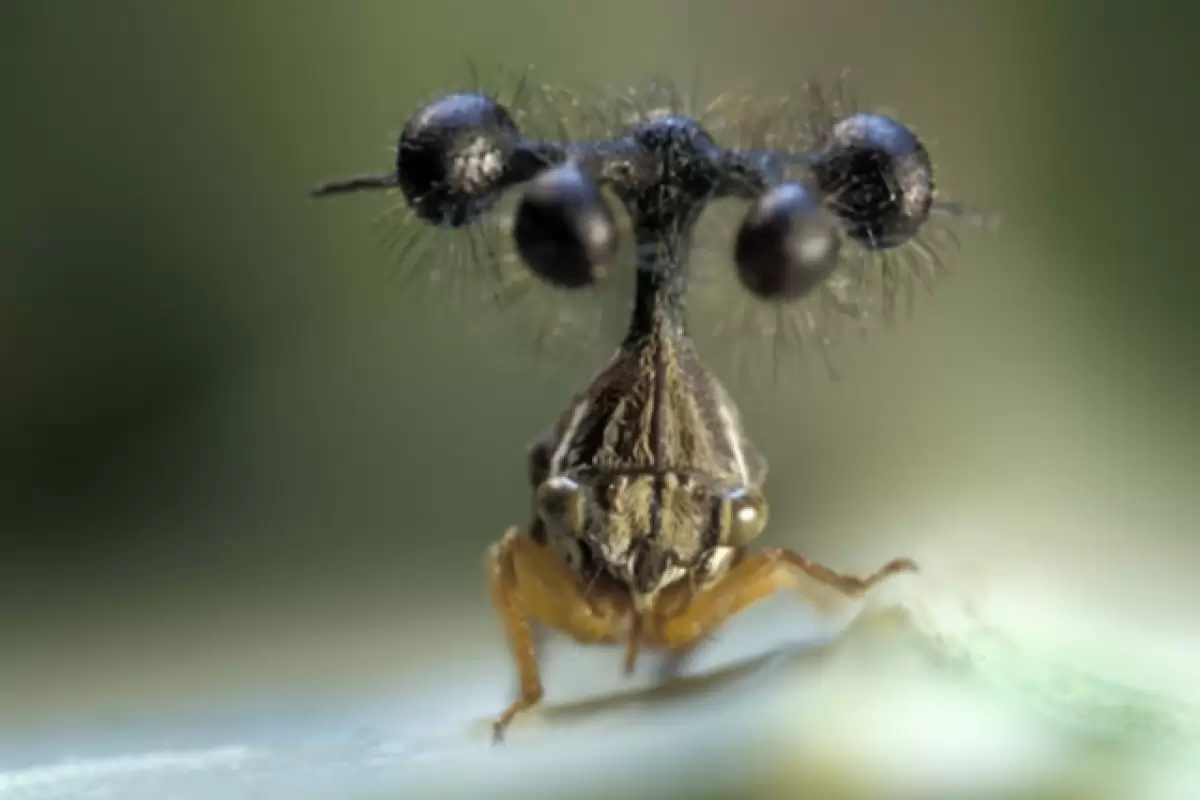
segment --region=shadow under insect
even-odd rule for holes
[[[820,288],[838,268],[846,243],[877,253],[912,241],[937,208],[930,157],[912,131],[890,117],[860,112],[833,122],[819,148],[809,152],[723,147],[693,118],[668,112],[638,120],[610,139],[558,141],[523,136],[509,111],[486,93],[459,93],[436,99],[415,112],[400,136],[394,173],[331,183],[314,190],[319,197],[369,189],[399,189],[416,217],[433,227],[458,228],[471,225],[508,192],[520,189],[511,235],[522,262],[543,283],[570,294],[596,285],[617,267],[622,229],[632,237],[635,278],[632,305],[623,339],[612,356],[530,449],[527,462],[534,512],[527,528],[511,527],[487,555],[491,595],[516,661],[521,694],[493,723],[497,739],[516,715],[538,703],[544,696],[532,625],[536,621],[584,643],[625,643],[625,669],[631,672],[641,648],[665,649],[676,669],[729,618],[774,593],[815,581],[857,598],[890,574],[916,570],[914,562],[899,557],[863,578],[838,573],[785,548],[750,551],[767,524],[766,462],[744,433],[736,404],[701,360],[688,333],[686,314],[691,256],[698,221],[710,202],[733,199],[749,205],[731,244],[736,273],[744,291],[766,303],[792,304]]]

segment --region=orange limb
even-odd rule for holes
[[[518,714],[534,706],[541,700],[543,693],[531,621],[537,620],[582,642],[613,642],[621,631],[622,616],[615,606],[587,598],[576,574],[568,569],[556,555],[539,544],[530,536],[513,527],[488,552],[489,580],[493,604],[503,623],[518,671],[520,696],[493,722],[494,740],[501,740],[506,728]]]
[[[731,617],[780,590],[799,588],[798,570],[852,598],[859,598],[880,581],[893,574],[917,571],[917,565],[909,559],[894,559],[865,578],[843,575],[786,549],[776,548],[748,556],[711,587],[695,596],[675,614],[660,621],[657,640],[681,656],[675,660],[677,669],[687,652],[711,634]]]

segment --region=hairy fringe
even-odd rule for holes
[[[921,232],[905,245],[882,253],[845,239],[841,263],[826,282],[808,296],[786,304],[757,300],[739,285],[732,260],[733,239],[746,206],[737,200],[712,203],[698,224],[690,255],[689,328],[706,353],[753,380],[779,381],[816,356],[829,378],[838,379],[844,344],[895,324],[898,308],[913,317],[921,292],[928,296],[951,274],[960,246],[954,227],[965,220],[978,225],[981,218],[939,198]],[[631,304],[634,269],[618,270],[591,292],[568,291],[545,285],[523,264],[510,235],[520,192],[510,192],[479,219],[461,229],[439,229],[416,219],[397,189],[388,192],[392,204],[375,222],[394,274],[406,297],[421,303],[449,302],[448,311],[478,321],[484,336],[493,337],[496,323],[513,329],[544,365],[552,367],[620,341]],[[486,75],[472,66],[470,81],[456,90],[488,93],[508,110],[524,136],[563,141],[612,138],[639,122],[673,114],[695,117],[722,147],[806,153],[821,148],[835,122],[863,109],[848,92],[845,73],[832,82],[809,81],[791,92],[768,94],[747,90],[720,93],[705,102],[668,79],[655,78],[634,86],[594,86],[575,90],[535,82],[532,70],[489,69]],[[628,216],[618,213],[624,249],[617,263],[634,264]],[[788,179],[803,179],[804,166],[789,167]]]

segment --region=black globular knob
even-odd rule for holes
[[[561,288],[582,288],[596,283],[602,267],[616,256],[618,241],[616,226],[612,213],[601,197],[597,185],[572,164],[566,164],[543,172],[529,184],[516,214],[514,236],[521,257],[540,278]]]
[[[797,299],[812,290],[837,267],[841,243],[837,221],[822,205],[820,201],[799,184],[785,183],[770,190],[757,199],[743,220],[735,240],[734,256],[740,280],[750,292],[762,299],[783,301]]]
[[[814,158],[812,169],[831,209],[841,218],[849,236],[870,249],[883,250],[903,244],[916,234],[929,215],[934,195],[933,170],[928,153],[912,131],[889,117],[865,112],[847,117],[833,126],[825,147]]]
[[[483,94],[462,93],[449,95],[428,103],[415,113],[400,135],[397,156],[397,181],[407,200],[420,217],[433,224],[457,227],[473,220],[495,200],[518,137],[517,127],[507,111],[493,99]]]

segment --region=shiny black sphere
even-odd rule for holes
[[[829,206],[841,219],[848,235],[867,248],[881,250],[899,246],[917,234],[929,215],[934,195],[933,169],[928,153],[912,131],[897,121],[883,115],[860,113],[843,119],[833,126],[825,146],[814,158],[812,170]]]
[[[758,198],[745,216],[736,236],[734,254],[739,279],[750,292],[761,299],[783,301],[796,299],[808,293],[828,277],[837,266],[841,243],[838,220],[822,206],[822,202],[798,183],[784,183],[770,190]]]
[[[457,227],[472,221],[496,199],[518,137],[518,129],[507,111],[493,99],[483,94],[463,93],[448,95],[426,104],[413,115],[401,134],[397,150],[397,181],[407,200],[421,218],[437,225]]]
[[[558,287],[572,289],[590,286],[598,280],[601,268],[615,257],[618,245],[616,225],[611,211],[601,197],[597,186],[574,165],[568,164],[545,171],[529,183],[516,214],[514,236],[519,253],[530,268],[543,280]]]

